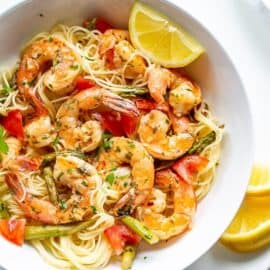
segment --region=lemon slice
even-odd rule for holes
[[[270,195],[270,166],[267,166],[263,164],[256,164],[253,168],[252,174],[250,179],[249,184],[247,191],[247,194],[253,196]]]
[[[237,251],[242,252],[247,252],[256,250],[270,244],[270,196],[251,197],[247,196],[242,204],[242,205],[234,219],[226,231],[222,236],[220,240],[225,245]]]
[[[146,5],[140,2],[134,2],[129,19],[129,31],[133,45],[141,51],[155,63],[162,65],[169,68],[182,67],[188,65],[202,54],[204,50],[201,44],[181,27],[173,22],[166,16]]]

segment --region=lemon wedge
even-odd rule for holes
[[[259,196],[270,195],[270,166],[267,166],[263,164],[255,164],[253,168],[252,174],[250,178],[249,185],[247,191],[247,195],[254,196]]]
[[[134,2],[129,19],[129,31],[133,45],[141,51],[153,61],[153,62],[169,68],[182,67],[188,65],[201,55],[205,51],[199,42],[180,26],[171,21],[169,18],[147,5],[140,2]]]
[[[220,239],[223,244],[234,250],[241,252],[247,252],[256,250],[270,244],[270,196],[251,197],[247,196],[243,202],[242,205],[234,219],[230,225]]]

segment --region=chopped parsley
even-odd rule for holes
[[[132,156],[132,153],[131,152],[127,152],[125,156],[125,157],[127,160],[131,160]]]
[[[76,64],[72,64],[70,67],[71,69],[76,70],[77,70],[79,66]]]
[[[129,140],[128,139],[128,144],[130,148],[135,148],[135,143],[133,141]]]
[[[89,175],[89,172],[86,167],[78,167],[77,170],[78,172],[84,175]]]
[[[96,29],[96,18],[91,19],[93,20],[88,20],[84,22],[84,27],[91,31],[95,29]]]
[[[111,186],[113,184],[115,179],[115,175],[112,173],[111,173],[107,175],[105,179]]]
[[[59,64],[59,61],[54,59],[53,62],[53,66],[55,66]]]
[[[52,143],[52,146],[55,147],[57,146],[57,143],[58,145],[60,141],[60,137],[57,136]]]
[[[59,206],[61,210],[67,209],[67,206],[66,201],[62,200],[60,200],[59,205]]]
[[[93,212],[93,214],[96,214],[97,212],[97,210],[95,206],[93,205],[90,206]]]
[[[5,139],[5,132],[3,127],[1,125],[0,127],[0,153],[7,154],[8,152],[8,146],[4,139]]]
[[[64,174],[63,172],[60,172],[58,176],[57,177],[58,182],[60,179]]]
[[[112,143],[110,141],[111,136],[112,138],[112,134],[110,133],[105,132],[103,135],[103,142],[102,146],[104,150],[107,150],[111,148],[112,147]]]
[[[84,180],[80,183],[84,186],[87,187],[88,187],[88,182]]]
[[[68,168],[67,171],[68,174],[71,174],[73,170],[72,168]]]
[[[0,93],[4,95],[5,96],[9,95],[13,90],[14,92],[13,86],[12,88],[9,84],[3,83],[2,86],[2,88]]]

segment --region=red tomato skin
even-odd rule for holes
[[[87,89],[91,88],[95,86],[95,82],[92,81],[92,80],[84,78],[85,77],[80,76],[78,77],[77,78],[75,84],[75,90],[81,91]]]
[[[139,243],[141,239],[138,235],[126,226],[122,224],[118,224],[110,227],[104,231],[105,235],[107,238],[112,247],[116,253],[116,255],[120,255],[122,253],[125,246],[127,244],[135,245]]]
[[[112,48],[108,49],[105,53],[105,60],[107,68],[111,69],[111,70],[115,68],[114,58],[115,52],[114,48]]]
[[[190,184],[193,182],[195,174],[200,170],[207,166],[208,162],[209,162],[207,158],[197,155],[190,155],[181,158],[172,165],[172,169],[181,179]]]
[[[24,237],[26,221],[25,219],[15,219],[3,220],[4,219],[0,220],[0,232],[4,238],[13,243],[19,246],[21,246],[24,242]]]
[[[21,111],[17,110],[12,110],[14,111],[10,111],[7,116],[3,118],[2,123],[4,128],[8,131],[10,135],[17,137],[19,139],[23,140],[25,136],[23,126],[23,117]]]
[[[95,25],[97,30],[98,30],[102,33],[104,33],[106,30],[114,28],[107,22],[107,21],[100,17],[97,17],[96,20]]]
[[[139,118],[134,116],[132,116],[122,113],[121,116],[122,125],[125,133],[128,137],[132,137],[137,129],[138,124],[139,122]]]
[[[125,134],[121,121],[121,114],[117,112],[111,111],[107,111],[109,112],[102,112],[100,113],[101,119],[100,119],[102,127],[106,130],[113,134],[113,136],[124,136]]]

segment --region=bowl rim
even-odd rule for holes
[[[247,119],[249,119],[249,127],[250,125],[249,134],[249,163],[245,166],[249,171],[249,175],[251,172],[255,157],[255,142],[254,119],[250,103],[250,99],[247,92],[244,81],[235,64],[233,60],[221,42],[217,38],[213,32],[199,19],[197,18],[184,8],[183,4],[177,2],[177,0],[157,0],[157,5],[161,3],[167,6],[170,6],[176,10],[182,13],[190,20],[195,21],[198,26],[202,28],[213,41],[219,46],[221,51],[231,66],[231,68],[242,89],[242,94],[245,99],[246,105],[247,114]],[[209,251],[210,248],[214,246],[218,242],[220,237],[229,225],[238,211],[245,196],[245,192],[239,194],[239,198],[236,205],[235,202],[235,208],[231,210],[231,215],[226,224],[224,224],[223,229],[219,229],[218,238],[214,239],[203,245],[203,248],[199,248],[196,255],[194,260],[186,262],[183,269],[185,269],[190,266],[202,256]],[[0,21],[4,17],[10,15],[17,10],[33,1],[34,0],[18,0],[20,1],[9,7],[5,10],[0,12]],[[248,182],[248,178],[247,178],[245,186],[247,190]],[[137,1],[146,2],[143,0],[139,0]],[[132,0],[133,3],[137,0]],[[168,16],[170,14],[164,14]]]

